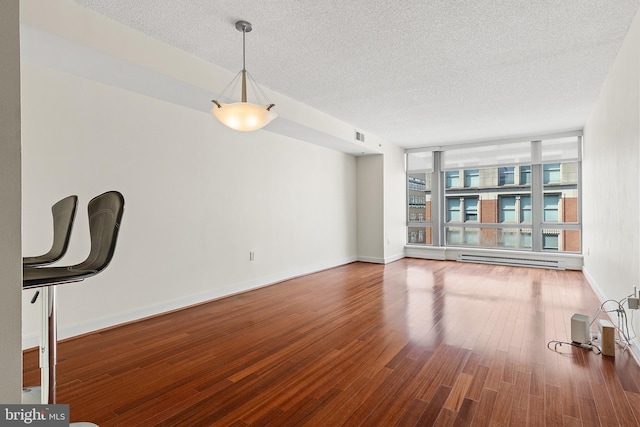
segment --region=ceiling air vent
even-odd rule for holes
[[[355,138],[357,141],[364,142],[365,140],[365,135],[363,133],[356,131],[355,134]]]

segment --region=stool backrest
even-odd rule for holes
[[[93,198],[88,205],[88,212],[91,246],[90,253],[86,260],[70,268],[74,270],[89,270],[97,273],[107,267],[111,260],[115,251],[116,244],[120,225],[124,210],[124,197],[119,191],[109,191]]]
[[[53,228],[53,242],[50,250],[43,255],[26,257],[23,258],[23,266],[28,267],[36,267],[51,264],[57,261],[63,257],[67,251],[77,207],[78,196],[73,195],[65,198],[59,201],[52,206]]]

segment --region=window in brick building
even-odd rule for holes
[[[558,212],[559,202],[560,196],[556,194],[550,195],[544,195],[543,210],[543,222],[558,222]]]
[[[500,236],[500,246],[506,248],[517,248],[517,240],[518,236],[516,232],[510,231],[507,232],[503,231]]]
[[[463,244],[463,232],[461,229],[457,228],[448,228],[446,233],[447,241],[446,243],[450,245],[459,245]]]
[[[516,196],[499,196],[499,216],[500,222],[510,222],[515,223],[517,219],[516,212]]]
[[[545,230],[542,237],[543,243],[543,250],[547,250],[556,251],[559,249],[559,233]]]
[[[528,195],[501,195],[499,198],[499,221],[502,223],[531,223],[531,197]]]
[[[481,237],[481,230],[476,228],[472,228],[456,226],[445,227],[445,233],[446,245],[459,246],[482,246]]]
[[[499,247],[503,248],[522,249],[531,249],[531,229],[504,229],[500,230],[499,239]]]
[[[501,167],[498,169],[499,175],[498,180],[499,180],[498,184],[501,186],[506,185],[511,185],[515,183],[514,178],[514,168],[515,167],[512,166],[508,167]]]
[[[447,198],[447,222],[461,222],[460,207],[460,198]]]
[[[478,199],[473,197],[469,197],[464,199],[465,211],[465,221],[478,221]]]
[[[547,163],[549,164],[544,164],[543,169],[543,180],[544,184],[557,183],[561,183],[561,168],[560,163]]]
[[[464,238],[464,244],[470,246],[477,246],[480,244],[479,237],[479,230],[475,229],[465,229],[463,236]]]
[[[480,177],[479,170],[477,169],[466,169],[468,170],[464,170],[464,186],[467,187],[478,187],[480,183]]]
[[[545,198],[545,221],[561,223],[579,223],[579,217],[578,208],[579,202],[578,179],[579,166],[577,162],[564,162],[562,163],[549,163],[543,165],[544,177],[543,192],[551,197],[548,204]],[[548,205],[557,204],[557,211],[555,220],[552,215],[547,215]],[[562,244],[562,237],[560,241]]]
[[[447,222],[478,222],[478,197],[449,197],[446,203]]]
[[[522,195],[524,196],[520,196],[520,223],[532,223],[532,214],[531,197],[527,195],[526,196]],[[530,232],[529,235],[530,237]]]
[[[520,185],[530,185],[531,183],[531,166],[520,166]]]
[[[445,182],[446,188],[452,188],[459,187],[460,185],[460,178],[459,171],[455,170],[451,171],[447,171],[445,174]]]

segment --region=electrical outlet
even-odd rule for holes
[[[255,253],[252,251],[250,251],[249,259],[250,261],[254,261],[255,259]]]
[[[628,305],[629,309],[638,309],[639,307],[639,305],[640,299],[636,297],[629,297],[627,301],[628,301]]]

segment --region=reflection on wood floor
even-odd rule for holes
[[[570,320],[573,313],[593,314],[600,304],[581,272],[534,269],[411,259],[405,259],[386,265],[354,263],[150,319],[61,342],[58,348],[58,403],[70,403],[72,421],[91,421],[104,426],[305,426],[559,425],[640,425],[640,370],[629,352],[618,347],[615,359],[570,346],[559,347],[557,353],[546,347],[551,339],[570,340]],[[24,369],[25,386],[39,382],[36,351],[26,351]]]

